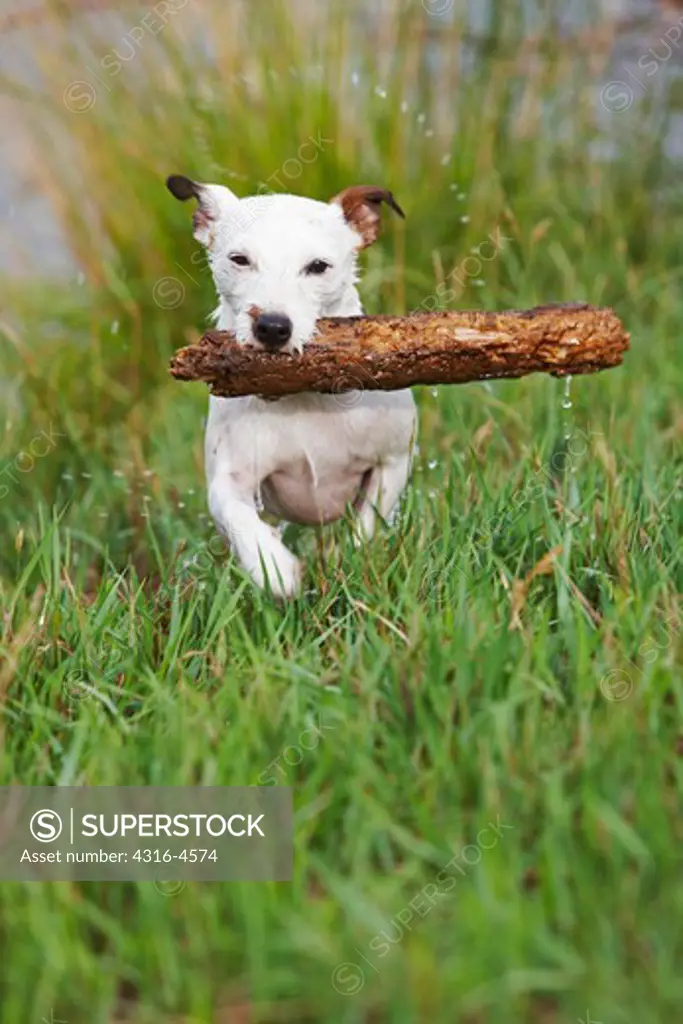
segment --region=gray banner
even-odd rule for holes
[[[293,855],[292,791],[287,787],[32,787],[0,787],[0,881],[123,880],[154,881],[164,889],[186,881],[291,880]]]

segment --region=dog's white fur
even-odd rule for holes
[[[358,510],[358,539],[370,539],[378,517],[389,520],[408,479],[416,428],[416,411],[411,391],[358,391],[337,395],[306,393],[269,401],[254,397],[228,399],[211,396],[205,443],[209,511],[243,567],[261,588],[267,583],[276,597],[294,596],[301,586],[301,564],[281,540],[279,532],[260,518],[261,508],[287,522],[321,525],[342,518],[351,504]],[[253,333],[255,310],[287,316],[292,321],[292,335],[284,350],[300,351],[315,334],[316,321],[321,317],[361,315],[362,308],[357,290],[357,251],[376,237],[379,220],[379,204],[356,202],[353,211],[346,211],[339,199],[326,203],[291,195],[266,195],[239,199],[223,185],[198,185],[184,180],[200,203],[194,219],[195,236],[206,246],[219,300],[216,318],[217,327],[234,332],[240,344],[260,346]],[[330,264],[323,274],[305,273],[314,260]]]

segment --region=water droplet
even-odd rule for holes
[[[354,71],[351,76],[351,81],[354,86],[358,86],[359,82],[359,76],[358,72]]]
[[[471,283],[473,284],[471,285],[478,287],[482,287],[485,285],[485,281],[482,279],[474,279]]]
[[[438,464],[437,460],[430,460],[428,463],[428,467],[431,471],[432,470],[436,468]]]
[[[401,112],[404,114],[408,112],[409,106],[408,102],[404,100],[401,104]]]
[[[425,129],[425,137],[433,137],[434,133],[435,132],[431,129],[427,129],[426,131]]]
[[[92,474],[86,472],[82,472],[81,475],[81,477],[86,479],[90,479],[92,478]]]
[[[82,286],[85,282],[85,275],[82,271],[78,273],[76,277],[76,281],[77,285]]]
[[[111,333],[114,335],[118,334],[119,328],[119,322],[118,320],[114,320],[111,325]]]
[[[438,388],[434,387],[431,391],[431,393],[432,397],[437,398],[439,394],[439,392]]]
[[[470,218],[469,215],[465,215],[460,218],[461,223],[465,223],[465,224],[470,222]]]
[[[62,475],[62,479],[72,481],[74,478],[72,474],[65,472]]]
[[[451,191],[455,191],[458,189],[458,185],[454,183],[453,183],[449,185],[449,190]]]
[[[126,476],[125,475],[122,471],[118,470],[114,470],[113,475],[118,478],[123,478]]]
[[[423,124],[426,120],[426,116],[424,113],[420,113],[417,117],[417,121],[419,124]]]
[[[377,86],[374,91],[377,96],[383,99],[387,99],[387,94],[386,90],[379,86]]]
[[[571,375],[567,375],[565,379],[564,395],[562,403],[562,408],[566,410],[572,408],[571,393],[571,383],[572,379]]]
[[[442,166],[445,166],[449,164],[452,158],[451,154],[446,154],[441,158],[441,162]]]
[[[458,192],[457,199],[460,200],[464,200],[466,197],[466,193],[464,192],[460,192],[459,194]]]
[[[182,509],[186,507],[184,502],[178,502],[177,508]]]

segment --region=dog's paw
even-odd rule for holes
[[[302,582],[302,565],[294,555],[288,554],[288,558],[281,555],[275,560],[270,560],[258,567],[252,574],[255,583],[262,589],[269,589],[273,596],[279,600],[291,599],[300,593]]]
[[[374,536],[378,520],[377,514],[374,508],[370,505],[366,504],[358,515],[353,523],[352,535],[354,547],[358,549],[362,548],[372,540]]]

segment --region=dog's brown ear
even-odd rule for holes
[[[185,201],[191,198],[199,199],[199,187],[197,183],[186,177],[181,175],[172,175],[167,178],[166,183],[168,189],[174,197],[181,201]]]
[[[198,183],[182,175],[170,175],[166,181],[167,187],[173,196],[182,202],[193,198],[197,200],[199,206],[193,215],[193,230],[195,238],[207,247],[211,247],[215,241],[217,221],[232,212],[239,200],[227,187],[217,185]]]
[[[362,242],[359,248],[364,248],[374,243],[379,235],[381,219],[381,207],[384,202],[401,217],[406,217],[390,191],[376,186],[367,186],[361,185],[347,188],[331,200],[341,206],[347,223],[361,236]]]

